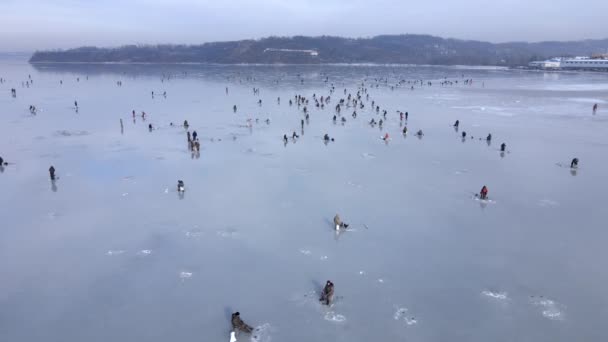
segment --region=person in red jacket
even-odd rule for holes
[[[481,190],[480,193],[480,198],[485,200],[486,198],[487,200],[488,188],[484,185]]]

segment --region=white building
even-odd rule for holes
[[[602,58],[603,59],[598,58],[580,57],[575,57],[573,58],[565,58],[561,60],[560,67],[562,69],[585,69],[604,70],[608,70],[608,59]]]
[[[555,58],[544,61],[534,61],[529,63],[529,67],[541,69],[566,70],[608,70],[608,58],[572,57],[574,58]]]
[[[318,51],[314,50],[308,50],[288,49],[268,48],[267,47],[264,51],[265,53],[269,52],[273,52],[292,53],[299,53],[308,54],[311,56],[316,57],[319,55]]]
[[[544,61],[534,61],[529,63],[529,67],[535,68],[546,69],[559,69],[560,67],[560,59],[558,58],[548,60]]]

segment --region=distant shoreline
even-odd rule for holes
[[[530,61],[557,56],[587,56],[600,51],[608,50],[608,39],[564,42],[551,42],[529,43],[522,42],[504,43],[494,43],[443,38],[426,35],[383,35],[370,38],[355,39],[329,36],[313,37],[271,37],[262,39],[207,43],[199,45],[134,45],[111,48],[83,47],[65,50],[45,51],[36,51],[30,58],[31,63],[92,63],[115,64],[194,64],[231,65],[419,65],[512,67],[527,66]]]
[[[508,70],[513,68],[505,66],[473,65],[447,65],[437,64],[433,65],[429,64],[409,64],[387,63],[383,64],[379,63],[319,63],[315,64],[305,63],[218,63],[196,62],[43,62],[31,62],[30,60],[29,64],[40,65],[88,65],[198,65],[221,66],[240,66],[244,67],[255,66],[274,66],[279,67],[302,66],[342,66],[347,67],[349,66],[362,67],[442,67],[467,69],[492,70]]]

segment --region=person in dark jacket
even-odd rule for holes
[[[55,172],[55,168],[52,166],[51,165],[49,169],[50,179],[54,181],[56,179]]]
[[[334,284],[329,280],[328,280],[322,292],[320,299],[320,301],[326,305],[330,305],[333,300],[334,292]]]
[[[247,324],[240,318],[240,314],[239,312],[235,312],[234,314],[233,312],[231,319],[232,327],[235,332],[242,331],[240,332],[251,333],[253,330],[253,328]]]
[[[571,162],[571,168],[577,168],[578,166],[578,162],[579,162],[578,158],[574,158]]]

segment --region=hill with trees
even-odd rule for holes
[[[383,35],[370,38],[345,38],[328,36],[314,37],[297,36],[293,37],[272,37],[256,40],[246,40],[227,42],[215,42],[198,45],[131,45],[114,48],[82,47],[73,49],[52,51],[36,51],[29,61],[32,63],[161,63],[276,64],[368,63],[389,64],[466,65],[522,66],[533,60],[544,59],[557,56],[588,56],[592,54],[608,51],[608,39],[561,42],[541,42],[535,43],[517,42],[496,44],[487,42],[443,38],[426,35],[408,35]]]

